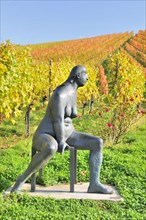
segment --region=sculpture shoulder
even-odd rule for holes
[[[67,96],[67,93],[65,89],[61,87],[59,87],[53,92],[50,102],[51,104],[54,103],[58,102],[56,103],[62,103],[62,105],[65,101]]]
[[[66,87],[67,86],[61,86],[55,89],[57,90],[54,91],[52,96],[58,99],[61,99],[68,96],[68,91]]]

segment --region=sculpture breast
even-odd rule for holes
[[[72,112],[70,111],[72,110],[70,105],[67,105],[65,108],[65,118],[68,117],[70,117]]]

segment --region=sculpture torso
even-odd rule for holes
[[[54,115],[58,115],[58,114],[63,117],[64,123],[65,141],[71,135],[74,130],[74,128],[72,122],[72,118],[73,118],[77,117],[76,98],[76,92],[69,83],[66,85],[62,85],[57,88],[52,95],[47,108],[46,113],[40,124],[37,129],[35,134],[49,134],[53,136],[55,139],[55,133],[53,124],[54,124],[55,119]],[[60,104],[58,107],[58,98],[60,100]]]

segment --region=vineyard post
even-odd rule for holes
[[[52,72],[52,60],[49,60],[50,69],[49,72],[49,100],[50,100],[52,88],[51,87]]]
[[[25,115],[25,119],[26,131],[26,137],[28,137],[30,132],[30,115],[31,107],[33,104],[32,103],[28,105],[27,110]]]
[[[113,87],[114,89],[114,87],[117,83],[118,73],[119,69],[118,71],[119,67],[119,63],[117,58],[116,63],[116,67],[115,71],[116,71],[115,79]],[[114,99],[118,98],[117,97],[117,93],[115,93]]]
[[[116,66],[115,71],[116,72],[115,77],[113,88],[114,88],[114,87],[117,83],[118,76],[119,66],[119,62],[117,58],[116,62]],[[113,111],[114,115],[113,113],[113,117],[111,121],[112,121],[112,123],[113,125],[116,117],[117,112],[116,107]],[[112,139],[114,143],[115,141],[115,137],[116,139],[115,135],[116,131],[115,133],[115,129],[112,129]],[[114,98],[115,100],[117,97],[117,93],[115,93]]]
[[[45,104],[44,104],[47,99],[47,98],[46,94],[45,96],[43,96],[42,101],[42,105],[44,108]]]
[[[94,100],[94,95],[92,93],[91,96],[90,107],[89,112],[92,112],[93,108]]]
[[[87,102],[88,108],[88,112],[90,112],[91,102],[91,100],[88,100]]]
[[[87,105],[87,103],[84,103],[82,109],[82,115],[84,115],[85,109],[85,108]]]

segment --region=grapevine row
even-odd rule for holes
[[[70,41],[59,43],[48,48],[39,49],[35,49],[31,52],[29,48],[17,47],[8,42],[5,44],[1,44],[0,51],[0,76],[1,74],[0,83],[1,87],[0,90],[1,94],[0,109],[0,113],[1,121],[9,117],[13,123],[14,116],[20,115],[23,109],[28,110],[33,104],[34,108],[42,98],[48,96],[48,92],[51,94],[54,89],[66,79],[72,67],[78,64],[84,64],[86,67],[88,72],[89,80],[86,86],[78,91],[78,101],[83,105],[92,98],[99,101],[101,97],[109,96],[109,81],[106,77],[104,70],[101,64],[108,56],[110,57],[113,51],[117,49],[132,36],[132,33],[124,33],[109,35],[98,37]],[[53,62],[49,63],[51,59]]]
[[[130,55],[134,57],[143,67],[146,67],[146,31],[139,31],[138,34],[135,35],[129,42],[125,44],[125,48]]]

